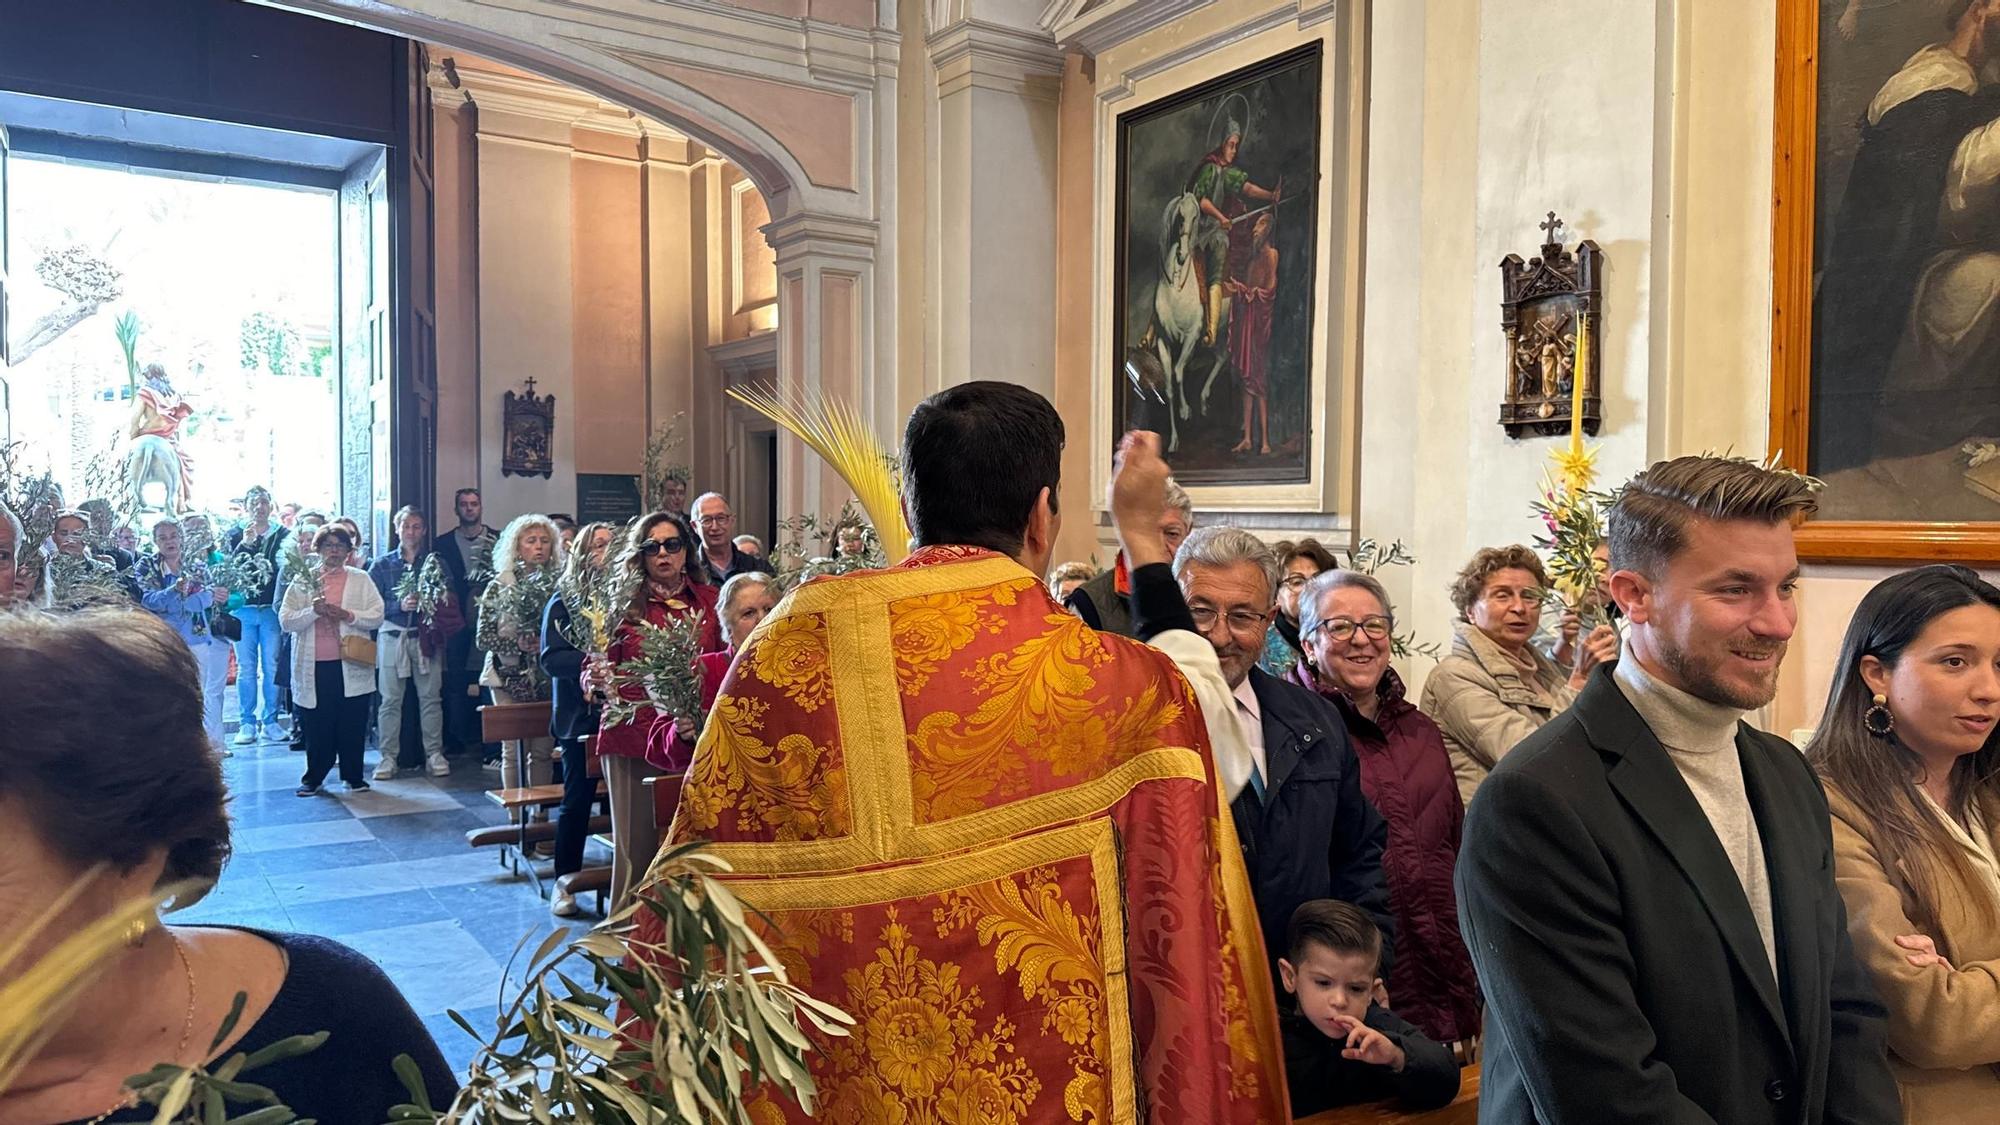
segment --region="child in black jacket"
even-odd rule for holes
[[[1390,1099],[1415,1112],[1450,1105],[1459,1091],[1460,1071],[1449,1051],[1373,1000],[1383,986],[1378,974],[1381,933],[1365,912],[1346,902],[1324,899],[1305,903],[1294,912],[1288,927],[1287,956],[1279,960],[1281,982],[1296,1004],[1280,1020],[1293,1113],[1300,1118],[1337,1106]]]

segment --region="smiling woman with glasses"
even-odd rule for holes
[[[1408,701],[1404,684],[1391,665],[1394,612],[1385,589],[1370,575],[1338,569],[1320,573],[1305,585],[1298,602],[1307,655],[1295,672],[1294,682],[1315,691],[1336,705],[1358,760],[1363,791],[1388,824],[1382,864],[1396,926],[1398,955],[1385,977],[1394,1010],[1438,1043],[1455,1044],[1479,1034],[1480,998],[1471,959],[1459,933],[1452,882],[1464,815],[1438,724]]]
[[[676,512],[657,511],[637,521],[613,567],[624,583],[624,611],[606,654],[586,658],[579,680],[586,697],[608,694],[618,666],[639,656],[642,642],[641,622],[659,626],[691,617],[699,618],[699,649],[704,653],[724,650],[715,588],[702,583],[696,535],[685,517]],[[672,722],[649,706],[640,708],[629,721],[602,726],[597,744],[610,798],[614,848],[611,891],[615,910],[622,906],[660,844],[646,779],[664,772],[646,761],[646,749],[654,724]],[[622,690],[631,700],[645,698],[636,684]],[[688,745],[676,764],[684,768],[692,747]]]

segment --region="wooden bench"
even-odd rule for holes
[[[1379,1102],[1343,1107],[1300,1119],[1300,1125],[1477,1125],[1480,1064],[1474,1063],[1461,1068],[1461,1083],[1459,1095],[1449,1106],[1428,1112],[1414,1113],[1403,1111],[1392,1102]]]
[[[476,847],[495,842],[500,844],[500,861],[518,875],[525,868],[539,895],[542,891],[541,878],[527,852],[529,845],[553,836],[553,825],[547,828],[548,835],[531,838],[532,810],[552,808],[561,804],[563,787],[558,785],[487,790],[487,797],[508,811],[512,823],[501,839],[476,829],[467,835],[468,843]],[[548,737],[552,721],[551,701],[481,705],[479,711],[484,742],[520,741]]]
[[[611,868],[607,866],[584,867],[577,871],[559,877],[556,881],[557,891],[576,897],[594,893],[596,897],[596,911],[601,918],[606,912],[605,897],[611,882]]]

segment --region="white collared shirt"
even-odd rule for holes
[[[1237,713],[1241,721],[1243,735],[1258,775],[1268,783],[1269,776],[1261,720],[1261,709],[1250,678],[1246,677],[1232,692]]]

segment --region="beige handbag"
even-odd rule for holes
[[[377,659],[376,643],[366,636],[351,634],[343,634],[340,638],[340,652],[342,660],[369,667],[375,666]]]

